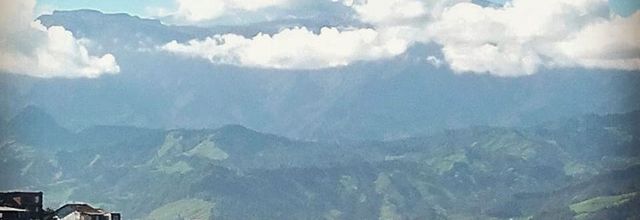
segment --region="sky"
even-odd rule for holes
[[[164,0],[160,1],[32,0],[11,1],[3,0],[0,13],[0,70],[39,77],[95,78],[105,74],[117,74],[121,71],[116,58],[112,53],[95,54],[88,50],[91,39],[77,39],[71,32],[60,26],[46,27],[33,19],[40,14],[54,10],[95,9],[106,13],[123,12],[146,17],[156,17],[167,23],[198,26],[209,25],[216,22],[230,25],[261,21],[279,22],[288,19],[304,19],[312,21],[331,18],[337,21],[318,30],[303,25],[283,28],[275,33],[246,36],[236,33],[214,34],[208,37],[183,41],[171,40],[136,50],[167,54],[197,60],[206,60],[215,65],[231,65],[250,68],[297,70],[340,68],[354,63],[389,59],[403,55],[416,44],[436,44],[439,51],[428,51],[434,55],[426,59],[435,65],[443,66],[458,74],[489,74],[500,77],[515,77],[536,74],[542,69],[576,68],[633,71],[640,71],[640,14],[637,0],[512,0],[504,7],[483,7],[466,0]]]
[[[165,9],[177,7],[175,0],[151,0],[147,1],[139,0],[110,0],[106,1],[90,0],[37,0],[36,11],[41,12],[35,14],[37,15],[41,13],[48,13],[54,10],[94,9],[104,12],[113,13],[125,13],[145,17],[151,17],[156,15],[156,9]],[[640,8],[640,1],[636,0],[609,0],[610,6],[616,12],[624,16],[628,16]],[[510,0],[490,0],[501,4]]]
[[[609,1],[611,9],[614,11],[624,16],[628,16],[639,9],[640,9],[640,1],[636,0],[611,0]]]

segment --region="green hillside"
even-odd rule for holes
[[[84,201],[123,212],[127,219],[613,219],[639,218],[640,214],[632,208],[640,203],[640,128],[640,111],[624,114],[600,116],[592,115],[552,122],[526,128],[480,127],[444,131],[427,136],[388,141],[335,142],[301,141],[261,133],[239,126],[228,126],[211,130],[159,130],[124,127],[95,127],[74,133],[50,146],[36,137],[8,133],[0,145],[1,189],[31,189],[44,190],[46,205],[56,207],[65,201]]]

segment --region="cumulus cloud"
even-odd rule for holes
[[[167,16],[179,21],[190,23],[195,23],[213,20],[231,12],[254,12],[258,10],[268,8],[270,7],[283,6],[287,5],[291,0],[175,0],[177,5],[177,10],[173,10],[173,11],[162,8],[153,10],[157,16]]]
[[[85,45],[87,41],[76,39],[70,32],[59,26],[45,27],[38,21],[33,21],[33,12],[36,0],[22,0],[20,1],[3,1],[0,8],[0,70],[11,73],[22,74],[40,77],[96,77],[106,73],[119,73],[119,68],[113,55],[107,54],[100,57],[90,55]]]
[[[268,68],[289,69],[313,69],[342,66],[347,65],[355,61],[370,60],[392,57],[404,52],[408,45],[406,41],[382,34],[373,29],[365,28],[361,29],[341,30],[334,28],[323,28],[317,34],[303,27],[287,29],[273,35],[259,34],[251,38],[246,38],[242,36],[233,34],[218,35],[201,40],[192,40],[186,43],[171,42],[160,47],[163,50],[187,56],[204,58],[216,63]]]
[[[364,22],[375,24],[384,24],[404,22],[427,16],[427,9],[424,2],[416,0],[343,0],[342,3],[347,6],[351,7],[357,13],[360,20]]]
[[[371,27],[363,29],[340,30],[336,28],[325,28],[317,35],[304,28],[287,29],[271,36],[260,34],[250,39],[232,34],[218,35],[202,40],[194,40],[184,43],[172,42],[162,46],[163,50],[186,56],[205,58],[213,62],[265,68],[309,69],[347,65],[355,61],[388,58],[404,53],[414,43],[435,43],[442,46],[443,62],[437,62],[438,66],[445,64],[455,72],[490,74],[500,76],[517,76],[534,74],[542,68],[597,68],[635,71],[640,70],[640,37],[638,33],[640,25],[640,12],[628,17],[622,17],[610,14],[607,0],[547,0],[543,1],[521,0],[510,1],[503,7],[483,7],[468,0],[330,0],[352,9],[356,18]],[[248,10],[288,4],[284,1],[273,1],[268,4],[257,4],[251,9],[238,5],[232,7]]]
[[[374,24],[372,28],[348,28],[326,27],[321,29],[319,33],[315,33],[303,27],[285,29],[273,35],[259,34],[251,38],[247,38],[233,34],[217,35],[201,40],[192,40],[185,43],[171,42],[160,47],[162,50],[185,56],[208,59],[213,63],[219,63],[264,68],[293,69],[314,69],[343,66],[359,61],[382,59],[396,56],[405,52],[408,47],[417,39],[425,35],[421,30],[415,27],[414,22],[427,15],[426,6],[421,2],[414,0],[390,0],[344,1],[334,0],[354,9],[359,19],[365,23]]]
[[[481,7],[471,3],[459,3],[445,10],[429,27],[428,32],[433,40],[442,45],[445,59],[454,71],[463,72],[488,73],[503,76],[515,76],[533,74],[542,66],[550,68],[567,67],[602,68],[606,69],[639,70],[638,60],[640,53],[638,30],[640,23],[638,14],[625,18],[609,15],[607,0],[551,0],[543,1],[515,0],[501,8]]]
[[[599,68],[629,70],[640,70],[640,13],[636,13],[627,18],[616,16],[612,19],[608,21],[600,21],[586,26],[572,37],[558,43],[557,46],[561,53],[565,56],[561,64],[568,65],[578,65],[590,68]]]

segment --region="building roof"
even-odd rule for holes
[[[66,208],[71,210],[76,211],[83,213],[104,213],[99,209],[97,209],[93,207],[88,204],[84,203],[75,203],[71,204],[66,204],[55,211],[57,212]]]
[[[66,204],[55,211],[56,215],[60,217],[63,217],[69,215],[70,213],[77,212],[88,215],[95,216],[102,216],[111,213],[99,208],[95,208],[88,204],[84,203],[73,203],[71,204]]]
[[[43,192],[41,191],[0,191],[0,194],[43,194]]]
[[[27,210],[23,209],[14,208],[12,207],[0,206],[0,212],[27,212]]]

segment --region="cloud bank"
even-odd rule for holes
[[[70,78],[81,77],[97,77],[106,73],[119,73],[119,68],[113,55],[108,54],[98,57],[90,55],[85,45],[87,41],[76,39],[70,32],[59,26],[45,27],[38,21],[33,21],[33,11],[35,4],[35,0],[22,0],[20,1],[3,1],[0,8],[0,70],[6,72],[47,78],[52,77],[66,77]]]
[[[373,24],[395,24],[408,21],[415,22],[414,19],[421,18],[428,14],[428,10],[425,5],[425,3],[417,0],[343,0],[342,2],[345,6],[349,6],[357,13],[358,17],[361,21]]]
[[[170,42],[159,49],[186,56],[205,58],[214,63],[219,63],[255,67],[285,69],[313,69],[344,66],[356,61],[365,60],[373,60],[395,56],[402,53],[406,50],[408,43],[400,39],[391,39],[373,29],[366,28],[362,29],[342,30],[335,28],[323,28],[317,34],[303,27],[287,29],[273,35],[259,34],[250,39],[242,36],[233,34],[218,35],[201,40],[192,40],[186,43]]]
[[[403,53],[414,43],[435,43],[441,46],[444,63],[455,72],[489,74],[500,76],[517,76],[534,74],[542,68],[591,68],[636,71],[640,70],[640,11],[626,18],[610,14],[607,0],[548,0],[542,1],[514,0],[501,7],[485,7],[463,0],[434,1],[430,0],[332,0],[337,5],[351,8],[358,20],[371,25],[372,28],[344,30],[333,27],[324,28],[317,35],[304,28],[287,29],[272,36],[261,34],[251,38],[245,38],[234,34],[218,35],[202,40],[195,39],[185,43],[171,42],[160,47],[160,49],[185,56],[205,58],[212,62],[265,68],[309,69],[343,66],[356,61],[381,59],[396,56]],[[255,8],[287,4],[283,1],[272,1],[268,4],[253,4]]]
[[[441,16],[428,27],[434,41],[442,45],[442,50],[446,60],[454,71],[461,72],[489,73],[504,76],[526,75],[536,73],[540,67],[554,68],[563,67],[573,67],[630,70],[640,70],[640,38],[637,27],[640,27],[640,14],[637,13],[630,17],[610,16],[607,0],[551,0],[543,1],[515,0],[501,8],[481,7],[471,3],[460,3],[444,10]]]
[[[176,10],[161,8],[152,9],[152,13],[159,17],[168,17],[179,23],[199,23],[213,20],[230,13],[247,12],[255,12],[266,8],[287,6],[290,2],[296,0],[174,0],[177,6]]]

